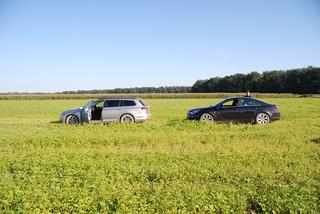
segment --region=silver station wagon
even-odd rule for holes
[[[63,112],[60,117],[60,122],[68,124],[91,123],[102,123],[117,122],[126,123],[143,122],[152,117],[149,111],[149,106],[141,99],[136,98],[134,99],[127,99],[123,98],[119,99],[112,99],[102,99],[92,100],[82,107],[77,109],[68,110]]]

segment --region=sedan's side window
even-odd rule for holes
[[[223,103],[222,103],[221,107],[234,107],[240,105],[238,103],[238,99],[232,99],[227,101]]]
[[[106,100],[104,104],[104,107],[108,107],[106,108],[111,107],[119,107],[120,105],[120,100]]]
[[[252,99],[244,98],[242,99],[241,100],[241,106],[254,106],[255,105],[255,101]]]
[[[258,100],[255,100],[255,105],[258,106],[262,106],[267,104],[263,102]]]

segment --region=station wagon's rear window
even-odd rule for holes
[[[120,105],[120,100],[107,100],[106,102],[105,100],[105,104],[104,107],[119,107]]]
[[[143,100],[139,100],[139,102],[140,102],[142,106],[147,106],[147,105]]]
[[[130,100],[123,100],[122,102],[122,106],[135,106],[136,104],[134,101]]]

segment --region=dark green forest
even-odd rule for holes
[[[280,70],[266,71],[262,73],[254,72],[246,74],[236,74],[228,76],[222,77],[214,77],[210,79],[204,80],[200,80],[196,81],[192,87],[191,92],[199,93],[210,92],[244,92],[246,91],[262,93],[286,93],[305,94],[309,94],[320,93],[320,68],[309,66],[311,67],[297,69],[285,70],[286,71]]]
[[[262,73],[256,72],[256,71],[245,74],[236,73],[236,74],[223,77],[214,77],[204,80],[198,80],[191,86],[177,86],[155,87],[145,87],[123,88],[96,90],[89,90],[67,91],[61,92],[65,94],[93,94],[108,93],[112,94],[135,93],[191,93],[189,92],[198,93],[227,92],[232,92],[239,93],[249,91],[259,93],[283,93],[306,94],[320,94],[320,68],[309,66],[310,67],[287,70],[278,70],[266,71]]]

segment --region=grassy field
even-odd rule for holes
[[[69,126],[56,123],[61,111],[83,105],[87,100],[4,100],[0,102],[0,212],[24,212],[28,213],[59,212],[84,212],[181,213],[199,212],[204,213],[237,213],[288,212],[317,213],[320,209],[320,99],[304,98],[273,99],[263,99],[272,103],[279,104],[283,119],[266,126],[250,125],[198,123],[184,120],[187,108],[209,105],[217,99],[151,99],[146,101],[151,105],[152,120],[142,124],[122,125],[124,124]]]

